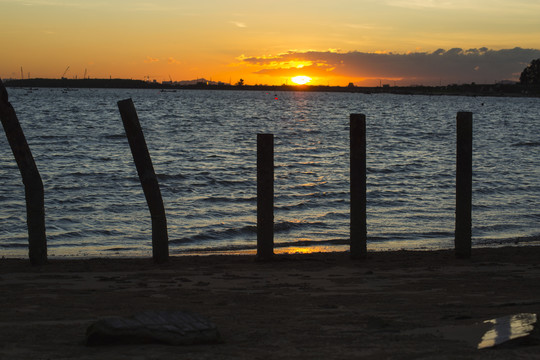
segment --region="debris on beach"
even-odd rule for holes
[[[215,324],[198,314],[187,311],[146,311],[130,317],[115,317],[99,320],[88,327],[86,334],[86,344],[90,346],[122,344],[160,343],[174,345],[208,344],[221,342],[220,335]]]

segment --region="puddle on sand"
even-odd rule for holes
[[[445,326],[434,328],[416,329],[406,333],[415,335],[426,334],[433,334],[448,340],[455,340],[467,342],[472,347],[479,349],[484,349],[499,345],[505,342],[530,335],[537,323],[537,315],[533,313],[520,313],[518,314],[501,317],[474,324],[468,325]]]
[[[537,321],[537,315],[530,313],[522,313],[520,314],[512,315],[485,321],[484,324],[491,324],[492,328],[485,333],[477,348],[481,349],[495,346],[514,339],[527,336],[532,332]]]

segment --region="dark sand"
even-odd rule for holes
[[[540,345],[517,345],[478,350],[475,345],[480,339],[477,334],[467,334],[468,327],[488,319],[519,313],[540,313],[540,247],[516,247],[494,249],[474,249],[472,260],[456,260],[452,251],[418,252],[375,252],[362,261],[351,261],[345,253],[282,255],[272,262],[256,262],[253,256],[236,256],[174,257],[166,265],[155,265],[148,259],[121,259],[53,260],[44,267],[31,267],[27,260],[0,259],[0,359],[344,359],[518,359],[540,358]],[[85,329],[96,319],[113,316],[128,316],[141,311],[157,309],[196,311],[216,323],[223,339],[223,344],[178,347],[158,344],[85,347]]]

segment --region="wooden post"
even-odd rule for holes
[[[365,258],[367,254],[367,233],[366,210],[366,118],[364,114],[351,114],[350,117],[350,254],[352,259],[358,259]]]
[[[274,165],[274,138],[273,134],[257,134],[257,259],[267,260],[273,257],[274,237]]]
[[[131,150],[151,216],[152,224],[152,240],[153,260],[157,263],[163,263],[167,261],[169,255],[167,225],[165,212],[161,193],[144,136],[132,99],[128,99],[117,102]]]
[[[19,169],[25,189],[25,194],[27,210],[27,218],[29,249],[29,258],[32,265],[44,265],[47,261],[47,246],[45,226],[44,195],[44,190],[42,180],[29,147],[15,112],[8,100],[8,93],[3,83],[0,78],[0,116],[2,124]]]
[[[460,258],[470,258],[471,254],[472,220],[472,148],[473,131],[472,112],[458,112],[457,117],[457,140],[456,163],[456,207],[455,230],[455,248],[456,256]]]

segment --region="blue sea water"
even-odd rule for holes
[[[491,246],[509,244],[539,244],[540,237],[540,98],[417,96],[382,94],[188,90],[178,91],[99,89],[41,89],[32,91],[12,88],[8,91],[44,182],[47,237],[50,256],[149,256],[151,252],[151,228],[150,217],[117,107],[117,101],[132,97],[138,113],[159,182],[166,210],[171,254],[253,251],[256,246],[256,133],[275,133],[275,242],[277,251],[346,251],[349,233],[349,113],[364,113],[367,117],[367,144],[368,250],[403,249],[444,249],[453,247],[455,200],[455,120],[457,111],[472,111],[474,120],[473,171],[473,246]],[[0,255],[10,257],[27,255],[26,211],[21,177],[2,129],[0,136]]]

